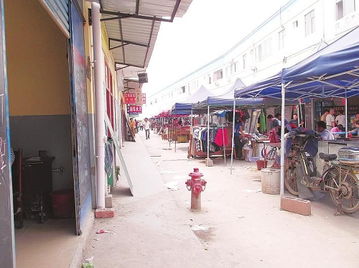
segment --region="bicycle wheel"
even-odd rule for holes
[[[276,148],[275,147],[273,148],[268,152],[268,157],[267,155],[268,160],[275,160],[276,154]]]
[[[263,147],[261,151],[261,155],[263,159],[267,160],[267,157],[266,159],[267,155],[267,151],[266,147]]]
[[[297,183],[296,174],[296,169],[295,165],[287,161],[285,166],[286,170],[285,175],[285,181],[284,179],[286,189],[293,195],[298,196],[299,194]]]
[[[329,192],[332,200],[336,206],[340,206],[345,213],[350,214],[354,213],[359,210],[359,205],[358,190],[359,182],[355,174],[350,170],[345,169],[341,169],[341,173],[339,169],[340,168],[332,167],[326,173],[324,178],[326,182],[329,187]]]

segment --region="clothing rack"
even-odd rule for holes
[[[223,157],[226,164],[226,157],[228,149],[227,147],[230,145],[231,141],[229,135],[231,131],[229,130],[230,126],[220,125],[213,125],[208,128],[208,126],[199,126],[193,127],[193,132],[192,139],[190,145],[190,151],[192,156],[196,155],[197,156],[202,154],[198,152],[206,153],[207,158],[213,155],[218,155],[219,151]],[[207,133],[203,133],[204,130]]]

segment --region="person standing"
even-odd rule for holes
[[[243,139],[242,141],[243,135],[243,125],[240,119],[236,119],[235,125],[234,138],[234,144],[236,159],[237,159],[241,160],[243,156],[242,151],[244,144]]]
[[[320,120],[321,121],[322,121],[326,122],[326,118],[329,113],[329,109],[328,111],[327,109],[323,111],[325,112],[321,115]]]
[[[346,125],[346,119],[344,113],[343,115],[343,111],[340,110],[339,109],[338,114],[335,119],[337,125],[347,126]]]
[[[334,113],[335,115],[335,110],[332,108],[331,108],[328,115],[326,117],[326,128],[329,130],[331,130],[333,123],[335,123],[335,118]]]
[[[146,119],[145,117],[144,122],[145,135],[146,139],[150,139],[150,122],[147,117]]]
[[[130,122],[129,126],[130,124],[130,129],[133,137],[135,137],[136,131],[136,122],[132,119],[134,118],[130,118]]]
[[[266,129],[267,127],[267,132],[269,132],[273,127],[273,115],[271,114],[270,113],[267,117],[267,124]]]

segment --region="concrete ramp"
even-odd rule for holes
[[[164,184],[163,184],[160,173],[152,161],[149,153],[146,148],[141,136],[137,134],[136,138],[136,142],[125,142],[124,146],[121,150],[122,156],[127,169],[127,172],[132,185],[130,186],[133,196],[138,197],[143,197],[155,194],[165,190]],[[124,170],[121,170],[122,178]]]

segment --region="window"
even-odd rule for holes
[[[262,44],[259,44],[256,48],[256,57],[258,61],[262,61],[263,59],[263,57]]]
[[[305,15],[305,36],[308,36],[314,33],[315,31],[315,14],[313,9],[312,11],[311,11]]]
[[[230,69],[231,67],[231,74],[232,74],[237,72],[237,62],[232,62],[231,65]]]
[[[182,94],[186,92],[185,86],[183,86],[181,87],[182,93]]]
[[[259,61],[261,61],[271,56],[272,52],[272,40],[273,39],[269,38],[265,40],[256,47],[256,59]]]
[[[355,0],[345,0],[344,3],[344,15],[345,15],[355,12],[356,10]]]
[[[114,99],[113,84],[112,75],[110,69],[106,63],[105,66],[105,73],[106,93],[106,109],[107,115],[111,125],[107,127],[112,127],[113,130],[114,128],[114,120],[115,122],[114,115]],[[108,136],[111,137],[109,130],[108,132]]]
[[[279,32],[278,33],[278,49],[280,50],[284,48],[285,42],[284,44],[285,34],[285,29],[283,29]]]
[[[294,20],[292,24],[294,29],[297,29],[299,27],[299,23],[298,20],[295,20],[295,22]]]
[[[242,57],[242,69],[245,70],[246,68],[247,54],[244,54]]]
[[[339,20],[345,16],[356,11],[356,7],[355,0],[337,0],[336,3],[336,20]]]
[[[223,78],[223,70],[221,69],[216,71],[215,71],[213,75],[213,81],[215,81],[219,80]]]
[[[337,1],[336,6],[336,20],[338,20],[342,18],[343,18],[344,15],[343,10],[343,0],[339,0],[341,1]]]

